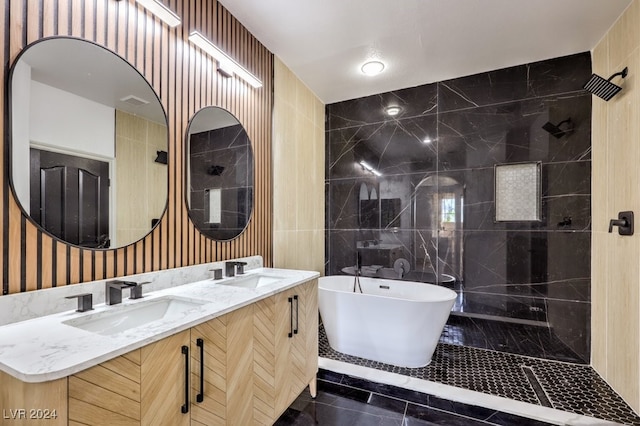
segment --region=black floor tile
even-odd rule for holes
[[[419,404],[425,405],[429,405],[429,396],[423,393],[390,385],[371,382],[367,380],[355,377],[344,375],[342,379],[342,384],[388,396]]]
[[[433,396],[430,396],[428,406],[434,408],[444,411],[479,420],[486,420],[496,413],[496,410],[457,402]]]
[[[413,404],[408,404],[404,425],[408,426],[421,425],[437,425],[460,426],[487,426],[487,423],[469,418],[460,416],[431,408],[420,406]]]
[[[290,425],[304,426],[309,425],[325,425],[329,426],[342,425],[367,426],[371,425],[388,426],[398,426],[402,425],[403,414],[377,406],[344,397],[319,390],[315,401],[301,395],[292,405],[278,420],[275,424],[279,426]],[[341,393],[351,396],[355,394],[347,391]],[[335,391],[336,387],[331,389]]]
[[[333,426],[338,425],[360,425],[364,426],[375,425],[385,426],[466,425],[474,426],[485,425],[507,425],[542,426],[548,424],[488,409],[452,401],[413,391],[407,395],[422,401],[429,401],[433,406],[427,406],[411,403],[396,397],[390,397],[374,392],[370,392],[364,389],[379,389],[385,391],[395,392],[395,387],[389,387],[362,379],[358,379],[345,375],[340,375],[343,381],[351,383],[351,385],[338,384],[322,380],[318,380],[318,394],[316,399],[311,399],[308,389],[301,393],[294,402],[275,424],[279,426],[292,425],[298,426],[317,425]],[[320,370],[319,377],[332,376],[325,370]],[[361,388],[353,388],[355,383]]]
[[[507,413],[503,412],[497,412],[493,415],[487,419],[488,422],[499,425],[504,426],[510,426],[514,425],[523,426],[544,426],[548,425],[548,423]]]
[[[318,373],[317,377],[318,379],[340,384],[344,376],[343,374],[338,373],[327,370],[321,369]]]

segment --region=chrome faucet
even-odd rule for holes
[[[105,303],[108,305],[118,304],[122,302],[122,288],[130,288],[130,299],[137,299],[142,298],[142,284],[147,284],[147,282],[139,283],[131,281],[114,280],[105,282]]]
[[[244,274],[244,268],[247,264],[247,262],[233,261],[229,261],[224,263],[225,269],[225,275],[228,277],[232,277],[236,275],[236,273],[239,274]]]

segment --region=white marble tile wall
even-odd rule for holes
[[[93,305],[103,304],[105,300],[105,282],[114,279],[142,282],[149,281],[143,288],[143,293],[155,291],[186,284],[210,278],[214,275],[209,271],[216,268],[224,268],[224,261],[221,261],[146,273],[112,278],[108,280],[100,280],[72,285],[15,294],[0,296],[0,326],[43,316],[76,309],[77,305],[76,299],[67,299],[65,297],[83,293],[93,293]],[[234,260],[247,262],[246,270],[256,269],[263,266],[263,258],[258,255]],[[122,297],[127,297],[127,289]]]

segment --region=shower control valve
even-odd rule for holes
[[[613,227],[616,226],[618,227],[618,234],[626,236],[633,235],[634,231],[634,215],[632,211],[623,211],[618,214],[618,219],[611,219],[609,224],[609,228],[608,232],[611,233],[613,232]]]

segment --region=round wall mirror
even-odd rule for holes
[[[248,224],[253,206],[253,154],[250,140],[243,126],[230,112],[218,107],[205,107],[197,112],[192,118],[189,124],[186,146],[186,187],[185,194],[190,217],[199,231],[206,236],[216,240],[230,240],[240,235]]]
[[[25,48],[12,66],[10,81],[10,182],[17,199],[26,214],[45,231],[65,242],[86,248],[114,248],[128,245],[139,240],[149,233],[161,217],[166,207],[168,188],[167,153],[168,140],[166,114],[154,90],[136,69],[115,53],[91,42],[74,38],[56,37],[41,40]]]

